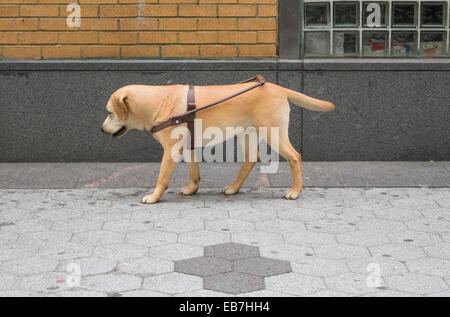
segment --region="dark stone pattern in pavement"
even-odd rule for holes
[[[205,256],[176,261],[175,264],[175,272],[198,276],[203,278],[203,283],[204,289],[232,294],[248,293],[265,289],[264,277],[273,276],[292,272],[291,265],[288,261],[268,258],[259,256],[259,248],[242,244],[232,242],[206,246],[204,249]]]

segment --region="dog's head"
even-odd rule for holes
[[[112,135],[113,138],[117,138],[125,134],[130,128],[129,108],[129,104],[127,101],[127,91],[123,89],[119,89],[119,90],[112,94],[107,104],[106,109],[109,114],[102,125],[101,132]]]

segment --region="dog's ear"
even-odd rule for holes
[[[128,107],[126,103],[126,100],[127,96],[126,92],[122,92],[118,93],[115,93],[112,98],[112,102],[114,110],[114,111],[121,120],[125,120],[128,116]]]

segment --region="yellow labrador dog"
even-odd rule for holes
[[[271,83],[266,84],[220,104],[196,113],[196,119],[201,119],[203,131],[209,127],[217,127],[225,133],[226,127],[244,127],[267,128],[278,127],[279,154],[284,157],[291,167],[293,176],[293,187],[285,194],[285,199],[297,199],[302,191],[302,179],[301,156],[293,147],[289,141],[288,130],[290,109],[289,102],[306,109],[325,112],[334,110],[334,105],[329,102],[316,99]],[[102,132],[109,134],[116,138],[121,136],[131,129],[136,129],[142,131],[149,131],[155,126],[167,120],[172,116],[181,114],[187,111],[187,99],[188,85],[156,86],[131,85],[121,88],[112,94],[107,104],[106,108],[109,114],[102,126]],[[177,161],[172,158],[172,150],[180,139],[171,137],[171,132],[177,126],[171,126],[153,134],[163,147],[164,151],[159,177],[154,192],[142,198],[143,203],[150,204],[158,202],[167,188],[172,174],[175,168]],[[195,86],[195,99],[197,108],[232,95],[255,84],[250,82],[241,84],[218,86]],[[245,149],[245,159],[234,183],[224,188],[223,192],[228,195],[235,194],[239,191],[246,178],[256,163],[248,160],[248,149]],[[190,195],[195,194],[199,188],[200,174],[198,162],[186,162],[190,175],[190,183],[181,190],[183,194]],[[270,145],[271,137],[269,132],[265,141]]]

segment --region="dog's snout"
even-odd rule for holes
[[[102,133],[106,133],[103,128],[102,126],[101,129],[100,129]]]

